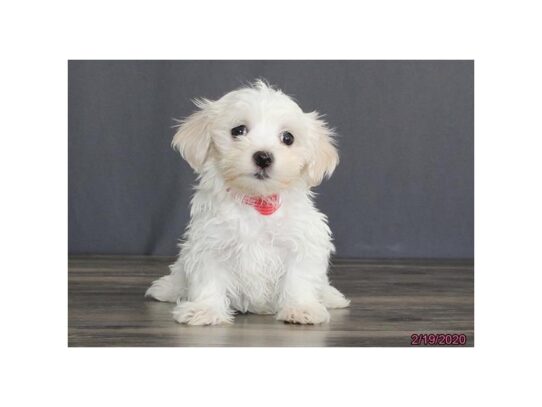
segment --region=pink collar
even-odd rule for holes
[[[248,196],[243,198],[243,203],[253,207],[262,215],[266,216],[271,215],[277,211],[281,207],[280,197],[276,194],[264,197],[252,197]]]

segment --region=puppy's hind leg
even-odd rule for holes
[[[168,302],[177,302],[178,299],[186,296],[186,278],[182,263],[178,260],[176,263],[170,266],[171,273],[156,280],[152,284],[147,290],[145,294],[146,297],[151,297],[159,301]]]
[[[322,292],[322,301],[325,307],[329,309],[344,308],[349,306],[350,300],[345,297],[342,293],[328,283],[323,287]]]

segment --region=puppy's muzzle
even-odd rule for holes
[[[273,160],[273,156],[271,153],[263,151],[258,151],[253,155],[253,159],[255,163],[259,168],[264,169],[268,167],[272,164]]]

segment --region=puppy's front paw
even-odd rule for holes
[[[284,306],[277,314],[276,319],[289,323],[300,324],[319,324],[329,322],[329,314],[326,308],[322,304],[316,303],[315,304]]]
[[[176,306],[173,312],[174,319],[178,322],[190,325],[214,325],[226,323],[230,325],[233,321],[233,315],[226,310],[221,309],[202,302],[182,302]]]

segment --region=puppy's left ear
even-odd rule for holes
[[[308,126],[313,142],[314,150],[313,155],[309,160],[306,167],[306,177],[311,187],[319,185],[322,181],[324,177],[330,177],[334,171],[339,162],[339,156],[335,146],[334,133],[328,126],[326,122],[322,120],[317,112],[305,113],[308,122]]]
[[[212,105],[214,102],[204,99],[200,99],[193,101],[199,110],[180,122],[179,127],[172,141],[172,147],[180,152],[181,155],[197,173],[201,172],[204,163],[208,155],[211,139],[210,129],[212,114]]]

